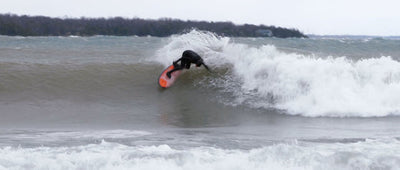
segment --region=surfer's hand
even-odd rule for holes
[[[207,65],[203,63],[202,65],[210,72],[211,72],[211,71]]]
[[[168,72],[166,74],[169,79],[171,78],[171,74],[172,73]]]

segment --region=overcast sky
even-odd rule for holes
[[[231,21],[237,24],[241,24],[245,23],[256,24],[272,25],[298,29],[307,34],[332,35],[341,35],[345,34],[360,35],[400,35],[400,0],[273,0],[198,0],[194,1],[190,0],[0,0],[0,13],[5,13],[35,15],[41,15],[55,17],[107,17],[120,16],[129,18],[138,17],[148,19],[156,19],[164,17],[188,20],[225,21]]]

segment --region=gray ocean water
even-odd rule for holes
[[[244,38],[220,37],[208,32],[192,31],[185,34],[164,38],[148,37],[119,37],[105,36],[83,37],[18,37],[0,36],[0,169],[203,169],[400,169],[400,40],[395,38],[350,37],[313,37],[306,39]],[[214,72],[208,72],[202,67],[185,70],[174,85],[168,89],[159,89],[157,79],[162,70],[178,58],[186,48],[198,52]]]

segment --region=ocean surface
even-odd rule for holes
[[[308,39],[246,38],[221,37],[208,32],[194,31],[165,38],[96,36],[92,37],[18,37],[0,36],[0,169],[95,169],[183,170],[282,169],[315,169],[319,170],[374,169],[400,169],[400,39],[363,37],[312,37]],[[202,56],[213,72],[208,72],[202,67],[185,70],[170,89],[159,89],[157,79],[161,71],[181,56],[185,49],[194,50]]]

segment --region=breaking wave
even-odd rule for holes
[[[284,110],[289,114],[315,117],[320,116],[343,117],[376,117],[400,114],[400,63],[389,56],[376,56],[376,58],[363,58],[354,60],[347,57],[318,56],[311,54],[301,54],[279,50],[273,45],[266,44],[255,46],[235,42],[230,38],[218,36],[208,32],[193,31],[189,33],[171,37],[170,42],[159,50],[154,58],[150,59],[166,66],[179,57],[182,51],[189,49],[196,51],[205,58],[206,63],[216,70],[218,75],[215,79],[205,78],[201,85],[218,88],[220,93],[228,93],[232,95],[220,101],[224,103],[234,105],[244,105],[256,108],[271,108]]]

